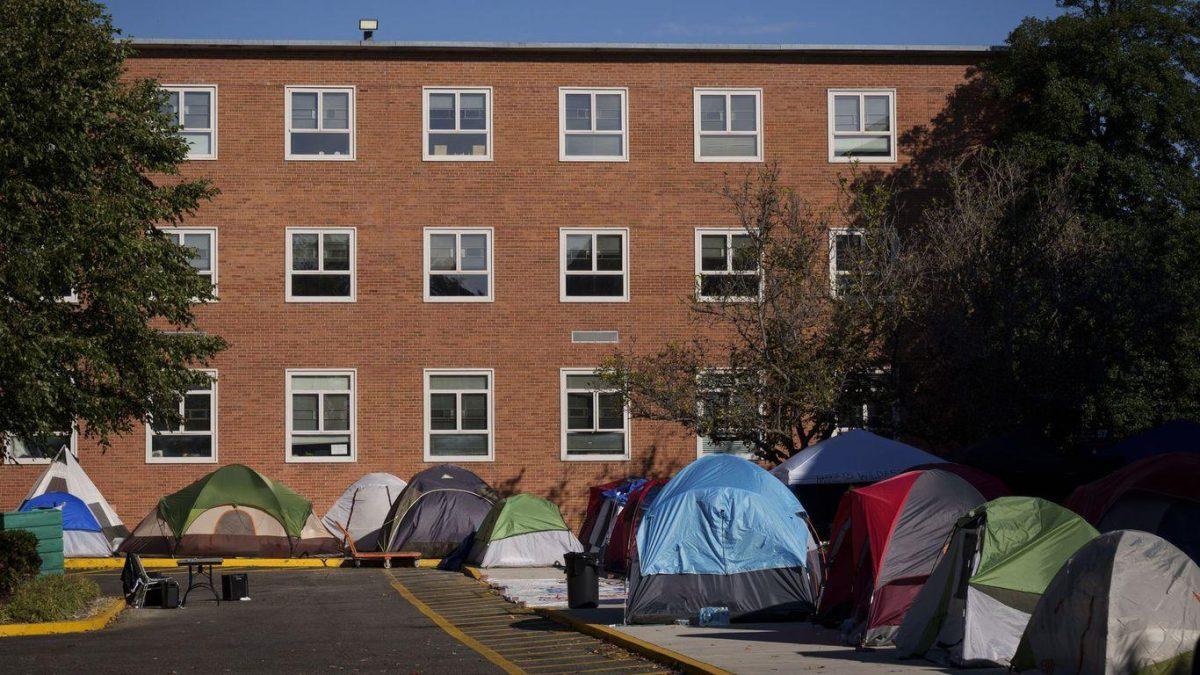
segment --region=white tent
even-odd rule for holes
[[[88,476],[69,449],[64,449],[56,456],[36,482],[21,504],[48,492],[66,492],[83,502],[101,527],[103,535],[111,544],[112,551],[130,534],[119,517]]]
[[[867,483],[889,478],[916,466],[945,462],[940,458],[900,442],[884,438],[862,429],[854,429],[818,443],[804,450],[775,467],[771,473],[788,486]]]
[[[322,520],[328,530],[339,540],[344,539],[343,528],[347,531],[353,539],[358,550],[368,551],[377,549],[379,532],[393,503],[406,486],[405,481],[390,473],[378,472],[364,475],[348,487],[327,512]]]

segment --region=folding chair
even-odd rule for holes
[[[127,603],[136,608],[143,608],[149,590],[157,589],[164,593],[167,587],[174,586],[178,592],[178,583],[173,579],[161,576],[151,577],[146,571],[139,556],[135,554],[127,554],[126,559],[121,575],[123,590]]]

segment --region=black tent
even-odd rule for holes
[[[474,533],[498,498],[494,490],[484,481],[468,470],[452,465],[439,465],[416,474],[391,506],[381,530],[386,535],[379,538],[381,549],[387,551],[415,551],[428,558],[443,557],[451,552],[468,536]]]

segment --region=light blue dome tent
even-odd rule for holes
[[[769,621],[802,617],[812,612],[816,601],[809,561],[811,537],[801,504],[782,482],[747,460],[728,455],[711,455],[698,459],[680,472],[662,489],[637,531],[639,558],[631,572],[625,615],[626,623],[670,623],[678,619],[695,619],[703,607],[728,607],[730,620]]]

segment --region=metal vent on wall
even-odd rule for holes
[[[573,343],[619,343],[619,331],[572,331],[571,336]]]

